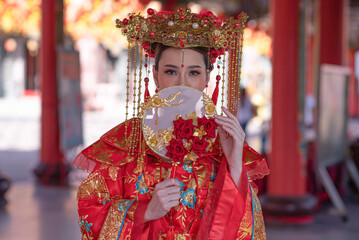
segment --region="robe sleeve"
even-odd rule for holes
[[[82,235],[82,240],[123,239],[130,236],[135,227],[139,231],[143,231],[144,223],[143,224],[145,210],[148,204],[144,203],[140,203],[136,197],[123,198],[123,183],[121,175],[116,175],[116,171],[121,172],[111,166],[103,169],[95,169],[79,187],[78,194],[78,205],[79,223]],[[108,174],[112,172],[111,176]]]
[[[263,217],[261,211],[253,211],[254,207],[260,210],[260,205],[255,192],[251,177],[257,178],[264,175],[269,172],[262,156],[251,149],[251,152],[247,152],[248,148],[244,146],[242,170],[239,183],[237,187],[228,170],[226,158],[223,157],[218,173],[209,197],[208,202],[205,208],[202,221],[198,232],[197,239],[250,239],[255,231],[255,221],[263,221]],[[264,238],[255,238],[258,239],[265,239],[264,223],[261,229],[257,228],[258,236],[264,236]],[[253,166],[258,161],[264,167],[258,172]],[[246,158],[250,155],[250,159]]]

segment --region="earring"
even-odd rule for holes
[[[221,57],[219,57],[219,59],[217,63],[218,73],[216,77],[216,86],[212,94],[212,102],[216,105],[217,103],[219,91],[219,84],[221,79],[220,72]]]
[[[145,86],[144,101],[147,102],[147,100],[151,97],[149,91],[148,87],[149,83],[149,68],[148,70],[149,55],[147,54],[145,54],[145,65],[144,63],[146,77],[144,78]]]

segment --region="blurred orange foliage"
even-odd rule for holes
[[[0,33],[12,35],[22,35],[36,39],[38,39],[40,35],[41,6],[41,0],[0,0]]]
[[[244,44],[243,48],[245,49],[250,46],[252,46],[256,48],[259,52],[260,53],[268,57],[272,57],[272,49],[271,45],[272,43],[272,39],[266,32],[259,30],[254,30],[250,28],[246,28],[244,31]]]
[[[129,12],[143,11],[143,5],[137,0],[64,0],[64,31],[75,40],[77,40],[82,37],[90,37],[94,38],[101,43],[107,48],[116,51],[124,45],[126,40],[123,37],[123,43],[119,42],[122,38],[119,37],[120,32],[115,29],[115,18],[125,18]],[[41,0],[0,0],[0,34],[9,35],[22,35],[34,39],[39,39],[41,32]]]

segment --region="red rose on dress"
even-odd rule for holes
[[[181,117],[177,120],[173,121],[174,125],[174,129],[173,133],[176,137],[177,139],[181,139],[183,138],[188,140],[192,137],[193,133],[193,120],[191,119],[185,120]]]
[[[183,144],[182,140],[174,139],[173,138],[170,142],[170,143],[167,147],[166,145],[167,151],[166,156],[173,158],[173,160],[178,161],[183,161],[184,156],[188,154],[189,153],[185,148],[183,145]]]
[[[205,138],[200,139],[197,137],[193,137],[192,140],[192,148],[191,150],[197,154],[199,156],[206,152],[206,149],[209,144],[205,139]]]
[[[198,118],[198,127],[203,126],[204,126],[204,130],[205,130],[207,134],[206,137],[210,138],[214,138],[216,137],[216,133],[217,125],[214,120],[213,118],[209,119],[205,118],[207,117],[205,116],[201,118]]]

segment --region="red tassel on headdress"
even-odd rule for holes
[[[144,97],[144,101],[147,102],[147,100],[151,97],[148,89],[148,85],[149,79],[147,77],[144,79],[145,83],[145,88]]]
[[[219,83],[221,78],[220,75],[217,75],[216,80],[217,80],[215,89],[212,95],[212,101],[216,106],[218,97],[219,91]]]

